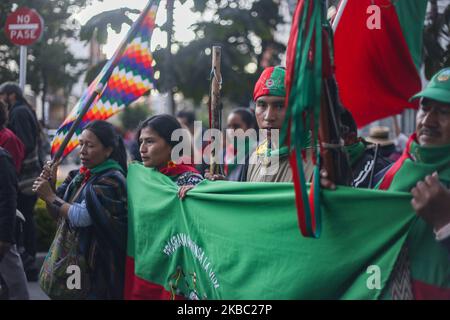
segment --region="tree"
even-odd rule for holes
[[[197,105],[203,98],[209,94],[209,79],[211,68],[211,49],[213,45],[220,45],[222,49],[223,96],[232,102],[246,106],[251,99],[254,84],[263,67],[269,65],[276,65],[280,63],[280,54],[285,52],[285,46],[275,40],[275,32],[278,25],[284,21],[279,12],[280,0],[230,1],[212,0],[208,1],[194,1],[194,10],[214,12],[212,21],[203,21],[192,26],[197,38],[188,44],[174,43],[179,49],[173,56],[173,75],[176,80],[174,91],[182,93],[185,98],[192,98]],[[164,87],[166,74],[161,71],[161,81],[159,81],[159,90],[166,91],[170,88]],[[164,55],[157,50],[154,54],[157,62],[164,60]],[[156,67],[162,65],[158,63]]]
[[[437,0],[430,0],[431,9],[429,13],[424,32],[424,52],[425,74],[428,80],[439,70],[445,67],[450,67],[450,4],[445,8],[442,13],[439,13]]]
[[[194,0],[193,11],[203,13],[207,11],[214,13],[212,21],[202,21],[193,26],[197,39],[187,44],[171,41],[172,37],[171,6],[167,7],[169,10],[167,22],[159,28],[168,33],[169,45],[165,48],[160,48],[155,51],[156,69],[161,75],[157,87],[160,91],[172,93],[181,92],[185,98],[193,99],[198,104],[209,92],[209,78],[211,67],[211,60],[210,53],[212,45],[222,45],[222,55],[223,95],[233,102],[246,105],[251,98],[253,85],[264,65],[275,65],[280,63],[280,54],[285,51],[285,46],[275,40],[275,31],[278,24],[284,22],[279,12],[280,0],[233,1],[229,0]],[[100,34],[104,32],[106,24],[98,14],[90,20],[95,21]],[[116,10],[114,21],[124,21],[122,16],[125,12]],[[86,33],[86,39],[94,34]],[[186,1],[178,0],[181,4]],[[179,48],[177,52],[174,48]]]
[[[81,27],[80,34],[80,39],[89,42],[94,36],[99,44],[105,44],[107,41],[108,31],[108,27],[111,27],[116,33],[120,33],[122,29],[123,24],[127,24],[131,26],[133,24],[133,20],[127,15],[130,13],[137,14],[141,11],[127,8],[121,8],[104,12],[103,12],[95,16],[90,19]]]
[[[125,130],[133,130],[137,128],[139,124],[142,120],[147,118],[150,114],[148,106],[144,103],[136,103],[131,107],[125,108],[121,114],[120,112],[120,118],[122,125]]]

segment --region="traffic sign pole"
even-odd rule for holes
[[[26,78],[27,60],[27,46],[20,46],[20,60],[19,79],[19,85],[22,90],[23,91],[24,91],[26,82]]]
[[[41,37],[44,25],[42,17],[33,9],[23,7],[17,9],[8,15],[5,24],[5,30],[7,38],[14,44],[20,46],[20,54],[19,85],[23,91],[26,83],[27,57],[27,46],[34,44]]]

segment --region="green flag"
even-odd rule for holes
[[[319,239],[303,238],[298,230],[293,183],[261,183],[215,182],[205,181],[189,192],[187,198],[182,201],[177,197],[178,188],[169,178],[158,172],[138,164],[131,164],[128,175],[129,217],[129,234],[126,289],[126,299],[182,298],[199,299],[377,299],[383,296],[398,255],[408,233],[411,222],[416,219],[410,204],[410,194],[403,193],[340,188],[336,191],[324,191],[322,195],[323,213],[323,236]]]

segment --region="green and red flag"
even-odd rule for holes
[[[178,187],[169,177],[140,164],[131,164],[127,178],[129,207],[129,231],[125,299],[382,299],[389,296],[389,282],[398,256],[413,223],[418,220],[410,204],[410,194],[406,193],[356,189],[341,187],[336,191],[323,190],[322,194],[323,226],[324,232],[320,239],[305,238],[298,232],[294,189],[292,183],[245,183],[204,181],[191,191],[183,201],[177,197]],[[430,267],[429,274],[439,274],[442,279],[448,278],[450,267],[439,265],[439,270]],[[441,245],[436,242],[432,243],[434,249]],[[431,233],[427,233],[428,238],[434,240]]]
[[[336,77],[338,82],[341,100],[346,108],[351,112],[359,127],[365,126],[371,122],[390,116],[402,113],[406,108],[414,109],[418,107],[417,101],[409,102],[410,98],[421,89],[421,81],[419,71],[422,64],[423,36],[423,30],[427,4],[428,0],[341,0],[337,14],[333,24],[335,48]]]
[[[327,29],[331,30],[325,18],[325,1],[300,0],[297,4],[293,17],[290,36],[287,48],[287,56],[286,61],[287,69],[285,82],[286,86],[286,114],[281,133],[281,139],[289,148],[289,159],[292,170],[296,199],[298,222],[302,235],[309,237],[320,237],[322,228],[320,198],[320,160],[322,156],[319,141],[328,142],[329,137],[319,136],[319,122],[322,127],[328,125],[321,117],[322,101],[324,97],[324,82],[333,78],[332,61],[333,54],[332,40]],[[311,159],[315,165],[313,181],[310,194],[308,195],[303,163],[306,157],[305,147],[312,148]]]

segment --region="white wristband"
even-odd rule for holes
[[[441,228],[437,231],[435,231],[436,240],[439,241],[445,240],[446,238],[450,237],[450,223],[448,223],[448,224]]]

